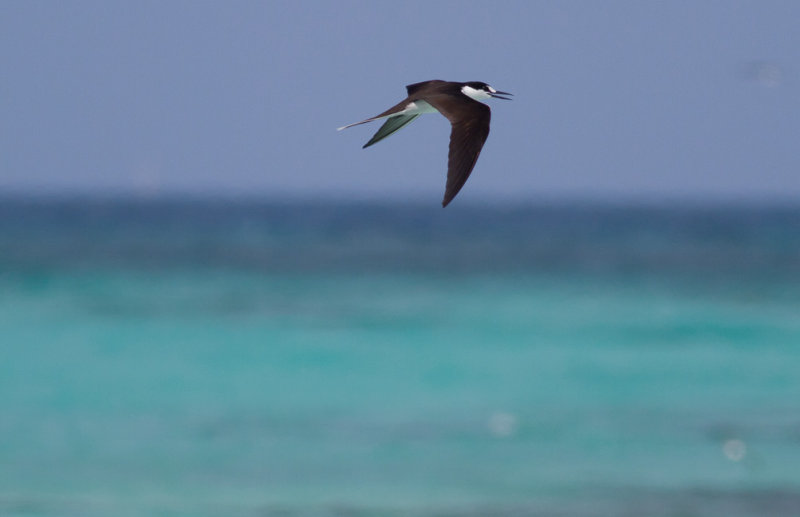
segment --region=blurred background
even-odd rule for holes
[[[800,508],[800,217],[797,140],[800,129],[800,4],[791,1],[599,2],[34,2],[0,2],[0,496],[0,515],[563,516],[798,516]],[[378,124],[336,132],[334,128],[375,115],[405,97],[405,85],[431,79],[482,81],[515,94],[514,102],[492,101],[492,132],[471,178],[451,205],[442,210],[449,123],[431,114],[377,146],[362,150]]]

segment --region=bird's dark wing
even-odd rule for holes
[[[465,97],[456,97],[449,95],[432,95],[424,99],[435,108],[450,121],[452,125],[449,148],[447,181],[442,206],[447,206],[462,188],[473,169],[489,133],[491,114],[489,107],[482,103]]]
[[[394,133],[404,127],[417,118],[420,114],[415,114],[411,115],[401,115],[389,117],[386,121],[376,133],[362,148],[366,148],[378,142]]]
[[[438,86],[441,84],[445,83],[445,81],[439,80],[428,80],[430,81],[425,81],[408,85],[406,86],[407,92],[410,98],[415,95],[422,87],[434,86]]]

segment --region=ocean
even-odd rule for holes
[[[0,516],[384,516],[729,517],[800,516],[800,207],[723,204],[631,204],[562,202],[504,206],[434,206],[400,203],[218,200],[30,199],[7,197],[0,201]]]

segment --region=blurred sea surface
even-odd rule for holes
[[[800,206],[561,203],[507,206],[432,206],[370,203],[4,198],[0,204],[0,515],[39,516],[474,516],[800,516]]]

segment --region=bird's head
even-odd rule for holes
[[[461,89],[462,93],[476,100],[480,101],[492,98],[497,98],[505,100],[511,100],[508,96],[514,96],[511,93],[499,91],[484,82],[473,81],[471,82],[464,83]]]

